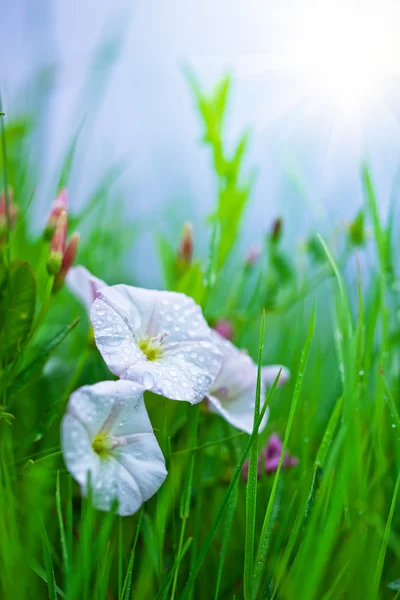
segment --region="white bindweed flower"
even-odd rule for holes
[[[142,289],[124,285],[117,285],[103,288],[99,291],[91,309],[91,318],[94,331],[96,344],[110,370],[119,377],[137,382],[153,392],[174,400],[184,400],[194,403],[201,401],[208,391],[222,364],[222,357],[211,336],[211,332],[203,316],[200,308],[192,299],[181,293]]]
[[[65,281],[67,286],[72,293],[81,302],[89,313],[91,306],[95,299],[97,291],[102,288],[108,286],[105,282],[91,274],[85,267],[79,265],[69,269]]]
[[[116,499],[118,503],[118,515],[125,516],[132,514],[160,488],[167,474],[164,458],[153,431],[143,399],[143,389],[136,384],[128,381],[105,381],[91,386],[83,386],[71,395],[61,426],[61,444],[66,465],[71,474],[81,486],[82,493],[86,495],[89,476],[94,506],[101,510],[109,510]]]
[[[233,426],[250,434],[253,429],[258,368],[249,356],[235,347],[232,343],[225,339],[214,331],[213,336],[215,345],[223,352],[223,365],[207,396],[210,412],[218,413]],[[289,378],[289,371],[283,367],[273,365],[261,368],[261,386],[260,407],[261,409],[265,396],[265,386],[273,383],[281,368],[282,370],[278,386],[282,384]],[[264,429],[268,419],[268,408],[259,429]]]

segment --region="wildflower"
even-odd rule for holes
[[[66,247],[62,261],[60,270],[56,275],[53,287],[53,292],[56,293],[62,286],[65,280],[66,276],[73,264],[76,258],[80,238],[79,233],[75,232],[71,237]]]
[[[258,462],[258,477],[261,477],[263,473],[271,474],[276,472],[277,470],[282,452],[283,446],[282,442],[278,434],[273,433],[269,438],[265,446],[262,451],[262,456],[259,457]],[[290,455],[287,451],[283,457],[282,466],[283,469],[295,467],[298,463],[298,458]],[[245,480],[247,480],[248,476],[249,461],[247,459],[243,466],[242,473]]]
[[[213,343],[210,330],[203,316],[200,308],[192,299],[181,293],[142,289],[124,285],[100,288],[90,311],[97,346],[110,370],[119,377],[137,382],[156,393],[172,399],[188,401],[194,403],[201,401],[208,391],[222,364],[222,355]]]
[[[207,396],[210,411],[219,414],[233,426],[250,434],[253,430],[255,401],[256,393],[258,368],[249,356],[239,350],[227,340],[223,339],[218,333],[214,333],[214,342],[223,354],[223,362],[222,367]],[[271,385],[282,368],[279,384],[283,384],[289,377],[288,370],[277,365],[263,367],[261,371],[261,404],[265,394],[265,385]],[[268,417],[268,409],[260,426],[260,431],[265,427]]]
[[[266,472],[271,473],[276,472],[282,452],[283,446],[282,442],[278,434],[273,433],[268,440],[267,444],[263,450],[263,465]],[[286,452],[283,458],[282,465],[283,468],[290,468],[296,466],[298,463],[298,458],[290,455]]]
[[[87,495],[87,484],[89,479],[94,506],[101,510],[109,510],[114,501],[118,501],[118,515],[125,516],[132,514],[160,488],[167,474],[164,458],[153,431],[143,399],[143,389],[134,383],[126,381],[106,381],[90,386],[83,386],[71,395],[61,426],[61,442],[65,463],[71,474],[80,485],[83,495]]]
[[[67,211],[68,205],[68,194],[66,189],[62,189],[59,193],[56,199],[53,203],[47,220],[45,229],[44,234],[44,238],[49,241],[52,239],[56,230],[57,224],[62,212]]]
[[[0,195],[0,241],[4,241],[6,239],[6,235],[7,227],[11,230],[14,226],[18,213],[18,209],[17,205],[13,202],[13,192],[10,187],[7,192],[8,200],[8,217],[7,216],[7,210],[6,195],[4,194]],[[9,217],[9,223],[7,223],[7,219]]]
[[[60,271],[65,251],[68,222],[67,212],[63,210],[60,215],[57,224],[54,234],[51,241],[48,259],[46,265],[47,270],[50,275],[55,276]]]
[[[215,322],[213,329],[219,333],[219,335],[226,339],[231,341],[234,337],[234,329],[232,323],[229,319],[220,319]]]
[[[193,251],[193,226],[191,222],[186,222],[183,227],[179,249],[178,256],[180,263],[184,265],[190,265],[192,261]]]
[[[105,282],[91,274],[85,267],[79,265],[68,270],[65,280],[68,288],[84,306],[89,313],[92,304],[95,299],[97,291],[108,285]]]

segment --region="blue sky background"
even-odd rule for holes
[[[286,225],[287,241],[294,249],[313,225],[323,231],[352,218],[361,204],[360,161],[365,156],[371,165],[383,213],[388,207],[399,163],[400,131],[398,120],[400,106],[399,73],[392,74],[364,106],[362,115],[342,116],[331,98],[319,98],[298,69],[288,67],[287,56],[295,54],[314,25],[302,20],[305,10],[315,10],[311,1],[275,3],[269,0],[226,1],[149,0],[115,1],[12,0],[3,7],[0,25],[1,83],[6,111],[10,116],[24,110],[32,102],[31,90],[40,73],[48,85],[37,119],[37,138],[40,149],[33,158],[40,169],[41,180],[35,200],[34,219],[38,227],[50,201],[46,192],[65,147],[85,118],[79,149],[79,169],[74,170],[71,188],[71,205],[79,208],[109,164],[123,158],[127,166],[118,184],[132,218],[145,219],[170,234],[177,233],[185,220],[193,220],[199,229],[215,201],[215,184],[208,151],[200,144],[201,125],[181,67],[190,63],[205,87],[210,87],[229,69],[234,82],[226,128],[227,138],[233,141],[249,124],[254,128],[247,165],[258,167],[258,176],[245,221],[243,247],[259,242],[275,216],[283,215]],[[135,269],[145,286],[157,280],[157,260],[151,231],[134,248]],[[392,1],[355,3],[361,14],[384,16],[383,27],[399,24],[400,11]],[[102,68],[93,68],[94,53],[104,44]],[[342,44],[339,31],[333,44],[338,52]],[[203,234],[199,249],[204,252],[208,237]],[[371,46],[380,44],[380,40],[371,39]],[[135,260],[145,255],[146,261]]]

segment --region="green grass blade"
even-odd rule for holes
[[[59,471],[57,471],[56,488],[56,505],[58,521],[60,537],[60,541],[63,563],[64,575],[66,580],[68,580],[69,570],[69,559],[68,554],[66,537],[64,524],[61,505],[60,480]]]
[[[200,551],[196,562],[190,574],[187,582],[181,596],[181,600],[185,600],[188,596],[209,549],[218,526],[220,522],[227,504],[237,481],[256,435],[258,435],[258,430],[275,389],[279,379],[279,374],[268,392],[267,396],[254,429],[248,440],[243,453],[235,470],[216,515],[211,528],[203,545]]]
[[[122,592],[120,596],[121,600],[129,600],[131,592],[132,578],[133,567],[134,565],[136,547],[139,536],[141,524],[143,513],[143,505],[139,514],[138,522],[136,528],[134,539],[131,550],[130,555],[129,563],[126,572],[123,585]]]
[[[36,573],[47,585],[48,581],[48,580],[46,572],[44,568],[32,557],[27,557],[27,563],[34,573]],[[66,598],[66,594],[57,586],[56,587],[56,591],[58,595],[62,598]]]
[[[378,597],[379,591],[379,587],[382,575],[383,568],[391,527],[395,509],[400,488],[400,475],[399,473],[396,483],[392,499],[389,513],[387,521],[384,535],[381,546],[377,564],[374,579],[374,585],[373,587],[374,593],[371,597]]]
[[[178,570],[179,566],[188,550],[192,542],[192,538],[188,538],[176,560],[172,568],[168,578],[165,584],[161,589],[154,600],[160,600],[164,598],[167,594],[173,580],[175,576],[176,571]]]
[[[269,531],[269,527],[271,518],[281,469],[284,456],[287,448],[288,442],[302,387],[303,380],[315,329],[315,322],[316,312],[314,304],[304,347],[301,356],[293,397],[284,438],[282,451],[266,511],[262,528],[259,545],[257,553],[254,577],[259,582],[260,567],[265,564],[265,556],[268,543]]]
[[[252,588],[253,566],[255,543],[256,508],[257,500],[258,462],[258,430],[253,430],[255,434],[254,440],[250,450],[248,478],[246,489],[246,522],[245,545],[244,572],[244,596],[246,600],[252,599]],[[260,332],[257,381],[256,394],[254,412],[254,424],[256,424],[260,411],[261,379],[261,370],[265,330],[265,311],[263,311]]]
[[[180,513],[181,521],[181,529],[177,555],[179,557],[182,552],[183,542],[187,520],[190,513],[190,506],[194,468],[194,464],[196,455],[193,451],[190,455],[188,468],[184,486],[181,498]],[[189,410],[194,413],[192,417],[191,428],[189,433],[188,446],[192,448],[196,447],[197,442],[199,419],[200,409],[200,405],[197,405]],[[174,574],[172,591],[171,596],[171,600],[174,599],[176,591],[179,572],[179,564],[178,564]]]
[[[215,588],[214,600],[218,600],[221,584],[224,566],[231,534],[234,515],[236,510],[239,488],[237,483],[234,487],[228,502],[226,512],[224,528],[221,547],[219,563]]]
[[[43,522],[40,519],[41,525],[41,529],[42,547],[48,588],[49,600],[56,600],[57,598],[55,575],[53,565],[52,554],[50,545],[47,533]]]

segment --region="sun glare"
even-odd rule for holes
[[[327,104],[334,104],[339,111],[350,116],[364,112],[367,106],[383,95],[385,86],[389,77],[399,73],[399,46],[394,28],[389,15],[380,10],[379,3],[375,3],[375,10],[368,9],[365,4],[355,3],[322,3],[312,3],[309,9],[304,11],[296,29],[298,33],[294,36],[292,50],[297,68],[301,76],[305,91]]]

